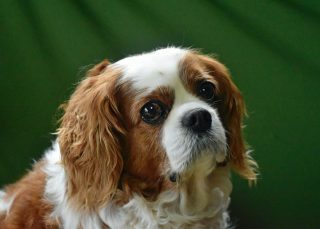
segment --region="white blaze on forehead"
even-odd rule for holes
[[[151,52],[133,56],[123,59],[117,62],[112,65],[113,67],[120,68],[123,74],[121,78],[122,82],[129,81],[133,82],[133,87],[138,90],[143,90],[147,93],[156,89],[161,86],[169,86],[174,88],[178,81],[180,81],[179,76],[179,63],[184,57],[188,51],[184,49],[176,48],[164,48]]]

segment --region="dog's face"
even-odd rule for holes
[[[175,48],[167,48],[136,56],[129,57],[112,64],[104,61],[89,71],[88,76],[78,87],[67,105],[59,133],[59,140],[63,161],[68,174],[69,195],[83,205],[102,205],[115,195],[117,189],[139,192],[146,196],[161,192],[171,181],[176,181],[172,174],[182,175],[194,169],[199,161],[214,169],[218,163],[228,163],[242,175],[251,180],[256,178],[251,166],[253,162],[246,153],[241,131],[241,127],[244,105],[240,92],[233,83],[226,68],[216,60],[193,51]]]
[[[200,57],[184,50],[172,49],[166,49],[143,55],[126,58],[113,65],[122,71],[122,75],[118,84],[123,85],[127,88],[127,95],[123,97],[122,102],[130,99],[125,105],[123,114],[127,114],[126,123],[130,123],[128,153],[129,160],[128,168],[133,167],[131,173],[141,172],[146,174],[134,174],[147,177],[150,172],[166,173],[168,171],[180,173],[192,165],[195,160],[205,154],[213,155],[212,164],[216,161],[221,162],[225,160],[227,148],[226,132],[219,116],[218,107],[222,102],[218,79],[213,74],[212,69],[207,69]]]

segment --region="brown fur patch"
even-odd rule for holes
[[[68,176],[68,194],[75,207],[89,210],[98,208],[110,200],[116,191],[123,165],[119,140],[119,136],[123,135],[125,131],[123,127],[118,107],[117,91],[115,85],[119,76],[119,71],[107,68],[102,74],[95,73],[97,77],[88,77],[81,82],[65,107],[65,112],[61,120],[61,124],[58,133],[59,144],[61,150],[62,160]]]
[[[5,190],[7,194],[6,199],[14,197],[14,200],[12,204],[8,215],[2,215],[0,218],[0,229],[16,229],[27,228],[25,229],[59,228],[58,220],[52,219],[51,220],[49,216],[52,210],[52,206],[42,198],[44,192],[46,175],[42,170],[44,163],[40,162],[34,166],[33,170],[30,172],[18,182],[12,185],[8,186]]]
[[[187,54],[185,58],[180,62],[180,75],[179,75],[185,87],[188,91],[196,96],[197,96],[197,87],[198,83],[204,81],[208,81],[214,84],[215,86],[216,92],[219,92],[219,84],[211,74],[207,72],[205,68],[203,68],[201,61],[200,62],[196,55],[189,53],[191,54]]]
[[[164,189],[171,187],[171,183],[167,179],[166,169],[167,167],[167,158],[164,150],[159,143],[161,142],[161,125],[151,125],[142,121],[140,115],[140,110],[144,104],[151,100],[159,100],[170,110],[174,100],[174,94],[171,88],[164,87],[160,87],[145,97],[141,97],[137,98],[139,95],[129,89],[133,94],[128,94],[121,99],[122,103],[121,112],[124,116],[127,127],[127,135],[124,142],[125,147],[123,151],[124,163],[124,168],[121,180],[121,191],[119,190],[118,194],[120,199],[123,198],[126,192],[127,199],[133,193],[139,193],[148,199],[155,199],[158,194]],[[126,87],[130,87],[128,83]]]
[[[106,59],[101,62],[97,64],[91,69],[88,71],[87,76],[90,77],[97,76],[99,75],[106,70],[107,66],[110,65],[110,62]]]
[[[163,170],[166,156],[163,150],[159,145],[160,139],[160,126],[151,126],[141,121],[140,110],[144,103],[152,99],[159,99],[171,109],[173,101],[173,92],[167,88],[159,88],[148,96],[138,100],[134,99],[139,95],[139,92],[131,90],[130,82],[121,83],[119,79],[121,73],[113,68],[105,68],[106,63],[102,62],[88,72],[88,77],[81,82],[65,107],[65,113],[61,120],[61,125],[58,131],[62,160],[68,176],[68,195],[74,206],[85,210],[96,209],[106,204],[111,199],[122,202],[130,197],[133,192],[140,193],[148,198],[154,198],[160,191],[166,183]]]

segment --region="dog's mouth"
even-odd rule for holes
[[[177,160],[174,164],[179,166],[171,169],[168,175],[168,179],[172,182],[178,182],[183,174],[188,173],[196,169],[204,163],[209,170],[209,166],[213,169],[218,165],[223,164],[226,158],[227,150],[227,146],[225,138],[216,138],[214,131],[208,131],[208,133],[200,135],[188,134],[183,142],[186,144],[181,144],[180,149],[183,153],[181,158],[177,159]]]
[[[225,137],[216,137],[217,133],[213,130],[209,130],[207,133],[200,135],[196,135],[192,134],[190,137],[194,139],[194,142],[190,152],[190,159],[191,161],[195,160],[203,154],[209,153],[210,154],[212,153],[216,155],[216,159],[218,163],[219,162],[224,159],[226,151],[226,144]]]
[[[198,134],[188,133],[186,138],[190,140],[189,156],[187,162],[188,165],[191,165],[200,158],[208,154],[212,154],[214,155],[213,160],[214,160],[219,163],[225,160],[227,149],[227,147],[225,135],[220,132],[213,129],[209,129],[206,133],[202,133],[201,135]]]

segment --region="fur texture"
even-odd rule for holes
[[[70,229],[87,228],[227,228],[230,223],[227,209],[229,204],[232,187],[230,179],[230,170],[235,171],[250,181],[255,181],[257,164],[248,154],[242,134],[242,119],[245,112],[245,106],[240,92],[233,82],[226,67],[215,59],[192,50],[171,47],[129,57],[112,64],[106,60],[92,68],[78,86],[68,102],[62,106],[64,111],[57,134],[57,139],[43,157],[23,179],[0,192],[0,228],[66,228]],[[207,130],[200,134],[190,130],[182,122],[186,115],[199,110],[204,110],[210,117]],[[211,87],[213,95],[209,100],[202,97],[199,88],[204,81]],[[154,123],[146,121],[143,111],[152,116],[157,110],[160,118]],[[152,102],[153,107],[145,107]],[[206,87],[200,90],[211,90]]]

